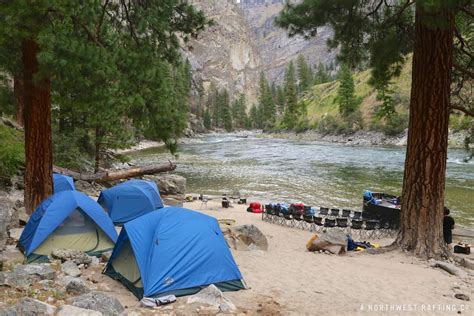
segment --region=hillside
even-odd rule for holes
[[[307,106],[307,115],[311,126],[316,125],[319,120],[324,116],[329,114],[335,116],[338,112],[338,107],[335,101],[339,84],[336,80],[332,82],[316,85],[306,94],[303,100]],[[370,77],[370,69],[354,74],[355,90],[358,97],[362,98],[362,102],[360,108],[363,115],[365,126],[369,126],[372,119],[374,111],[377,105],[376,92],[374,88],[370,86],[368,82]],[[400,113],[407,113],[408,109],[410,95],[411,75],[411,62],[410,59],[405,65],[399,78],[393,79],[393,88],[395,91],[394,96],[397,101],[397,111]]]

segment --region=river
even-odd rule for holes
[[[353,146],[313,141],[301,141],[263,138],[252,135],[242,138],[235,134],[217,134],[194,139],[189,143],[180,145],[177,154],[177,173],[187,178],[187,191],[212,195],[231,194],[237,191],[244,197],[265,202],[272,201],[303,202],[309,205],[356,209],[362,209],[362,195],[364,190],[381,191],[398,195],[401,191],[405,153],[405,147],[371,146]],[[467,227],[474,227],[474,162],[464,163],[463,159],[467,154],[461,149],[449,149],[448,156],[446,190],[446,205],[450,208],[457,223]],[[131,154],[133,160],[139,164],[158,163],[175,158],[162,147],[141,150]]]

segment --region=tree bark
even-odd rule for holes
[[[443,212],[445,193],[445,184],[450,96],[451,72],[453,61],[453,50],[454,18],[453,14],[445,11],[437,12],[435,17],[437,22],[445,22],[444,26],[427,26],[426,19],[427,15],[417,4],[415,27],[415,46],[413,56],[413,62],[409,126],[402,196],[401,217],[401,228],[396,241],[403,249],[414,252],[414,254],[426,258],[439,257],[447,254],[447,249],[443,239]]]
[[[17,75],[15,76],[14,77],[14,91],[15,103],[16,121],[19,125],[23,127],[24,125],[24,121],[25,95],[24,81],[22,76],[21,75]]]
[[[24,203],[27,213],[31,214],[39,203],[52,194],[53,185],[52,180],[52,160],[51,113],[50,83],[49,78],[42,78],[40,79],[35,77],[38,73],[38,63],[37,59],[38,47],[37,43],[31,39],[27,39],[22,42],[24,84],[25,92],[25,96],[24,100],[25,106],[24,116],[25,130],[25,154],[26,158]]]
[[[109,172],[101,172],[92,174],[88,173],[81,173],[77,172],[64,168],[56,166],[53,167],[54,172],[70,176],[76,180],[81,180],[91,182],[96,182],[100,183],[113,181],[154,174],[159,173],[172,171],[176,169],[176,165],[170,162],[169,164],[158,165],[154,166],[142,167],[137,167],[128,169],[120,170]]]

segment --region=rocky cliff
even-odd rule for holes
[[[249,27],[248,23],[234,0],[191,0],[194,5],[205,12],[208,18],[213,19],[214,25],[206,29],[198,38],[187,43],[185,49],[185,55],[190,60],[195,72],[195,80],[202,83],[206,91],[213,81],[218,87],[228,89],[232,97],[238,93],[244,92],[250,102],[255,102],[258,78],[258,74],[261,66],[261,61],[252,31]]]
[[[208,17],[214,21],[214,25],[208,28],[200,35],[198,39],[194,39],[185,45],[185,55],[190,61],[194,70],[196,82],[201,82],[206,91],[213,81],[218,88],[225,88],[229,90],[232,98],[242,92],[246,94],[249,106],[256,101],[258,80],[260,71],[264,71],[270,82],[283,83],[285,69],[289,62],[296,59],[299,54],[303,54],[312,66],[320,62],[327,63],[334,59],[335,53],[327,50],[326,42],[332,32],[327,28],[322,28],[317,37],[308,41],[301,37],[288,37],[286,31],[274,25],[274,20],[283,7],[285,1],[279,0],[190,0],[194,5],[205,12]]]
[[[328,39],[332,34],[331,30],[325,27],[318,30],[318,34],[314,39],[306,40],[300,36],[296,36],[291,38],[287,35],[286,30],[279,28],[273,24],[276,17],[283,8],[285,0],[237,0],[238,4],[247,20],[255,38],[255,44],[262,61],[262,69],[266,74],[269,80],[279,83],[283,82],[285,68],[291,60],[295,60],[299,54],[303,54],[307,59],[311,65],[316,65],[320,62],[327,63],[335,59],[335,51],[328,51],[326,43]]]

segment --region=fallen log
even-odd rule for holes
[[[91,182],[95,182],[100,183],[125,179],[147,175],[172,171],[176,169],[176,165],[170,161],[169,164],[158,165],[156,166],[136,167],[114,171],[101,172],[93,174],[87,173],[82,173],[78,172],[68,169],[56,166],[53,166],[53,172],[69,176],[76,180],[81,180]]]

